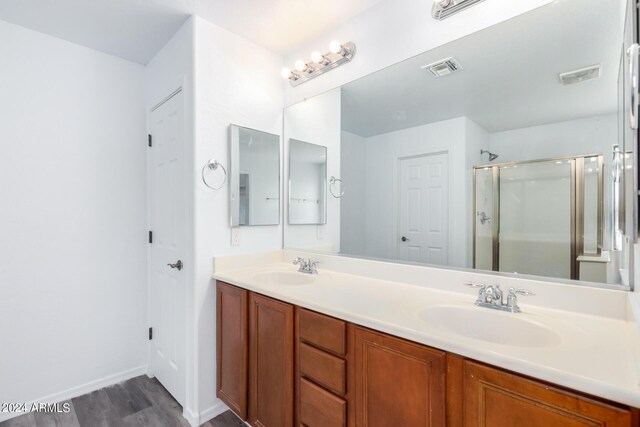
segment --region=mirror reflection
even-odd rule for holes
[[[230,136],[231,167],[230,176],[230,196],[231,222],[232,226],[249,226],[278,225],[280,216],[280,136],[234,125],[230,125]]]
[[[327,147],[292,139],[289,143],[289,199],[288,222],[293,225],[310,224],[326,224],[326,217]]]
[[[339,215],[328,215],[324,230],[301,239],[299,230],[285,228],[285,247],[312,250],[322,246],[335,253],[363,257],[611,284],[628,284],[623,277],[628,270],[624,226],[624,177],[632,167],[631,153],[619,139],[626,121],[624,114],[624,41],[625,10],[623,4],[588,0],[590,7],[583,7],[582,0],[569,0],[548,5],[415,57],[294,106],[285,111],[285,132],[302,127],[312,116],[320,120],[340,110],[339,136],[333,143],[341,154],[334,164],[330,158],[327,168],[337,168],[347,190],[342,198],[329,200],[339,205]],[[295,156],[293,144],[287,155]],[[298,119],[303,108],[306,120]],[[336,236],[330,243],[325,236]]]

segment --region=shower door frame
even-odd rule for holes
[[[492,170],[492,195],[493,199],[492,226],[492,271],[499,272],[500,224],[500,168],[526,164],[565,161],[570,161],[570,198],[571,224],[570,237],[571,251],[570,280],[579,280],[579,256],[584,254],[584,192],[585,188],[584,169],[584,159],[597,157],[598,168],[597,189],[598,202],[597,207],[597,251],[594,255],[600,256],[602,252],[603,236],[603,192],[604,164],[603,155],[599,154],[586,154],[588,155],[556,157],[523,161],[480,165],[473,167],[473,197],[472,210],[473,226],[472,231],[473,235],[472,244],[472,267],[476,269],[476,246],[477,220],[476,216],[477,202],[477,170]]]

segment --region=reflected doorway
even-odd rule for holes
[[[449,207],[448,152],[408,157],[399,159],[398,168],[399,201],[398,206],[398,259],[406,261],[440,265],[447,265],[449,260]]]

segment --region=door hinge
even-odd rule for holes
[[[152,147],[152,135],[150,134],[148,134],[148,147]]]
[[[152,340],[153,338],[153,328],[151,327],[149,327],[148,332],[148,340]]]
[[[148,241],[150,244],[153,243],[153,233],[154,232],[150,231],[148,233]]]

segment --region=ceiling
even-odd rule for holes
[[[343,23],[382,0],[147,0],[1,0],[0,5],[0,19],[113,55],[142,64],[147,64],[181,26],[190,15],[196,14],[217,25],[241,36],[280,55],[285,55],[317,38],[330,29]]]
[[[188,17],[194,8],[194,0],[1,0],[0,5],[0,19],[135,62],[146,64],[162,48]]]
[[[617,83],[622,40],[623,3],[598,0],[562,0],[548,5],[435,49],[343,86],[342,125],[343,129],[366,137],[462,116],[468,117],[489,132],[495,132],[610,113],[617,111]],[[601,78],[567,86],[560,85],[558,74],[590,66],[602,63]],[[455,57],[463,67],[462,71],[437,79],[420,67],[451,56]]]
[[[283,56],[291,53],[316,39],[329,30],[344,23],[383,0],[197,0],[197,14],[215,24]],[[326,40],[326,46],[319,46],[318,49],[326,48],[331,40]]]

